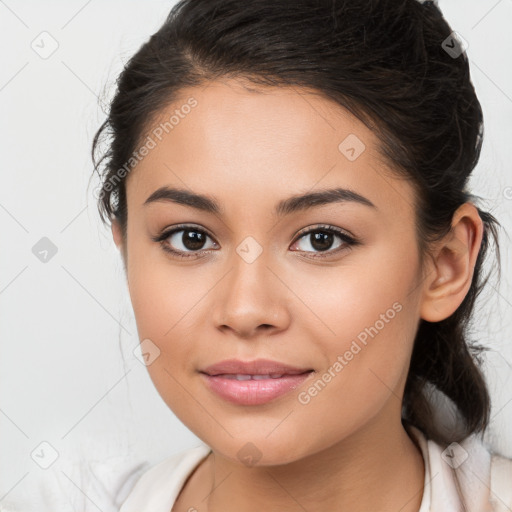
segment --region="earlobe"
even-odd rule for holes
[[[420,313],[421,318],[430,322],[436,322],[446,319],[455,312],[462,302],[470,289],[477,257],[480,249],[483,233],[483,223],[475,206],[470,203],[464,203],[454,214],[452,222],[452,229],[437,246],[433,255],[429,272],[424,280],[423,295]]]
[[[114,241],[117,247],[121,252],[122,254],[123,250],[123,239],[121,227],[119,223],[120,222],[115,219],[114,218],[111,222],[111,229]]]
[[[111,222],[111,229],[114,241],[117,247],[121,254],[123,266],[126,274],[127,274],[126,243],[125,237],[123,235],[123,231],[121,225],[117,219],[113,219]]]

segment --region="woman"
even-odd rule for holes
[[[480,439],[489,421],[490,397],[476,357],[481,347],[471,345],[466,334],[476,298],[483,285],[482,264],[498,224],[494,217],[478,207],[466,184],[479,158],[483,129],[482,112],[472,84],[463,42],[451,29],[434,3],[411,0],[336,1],[318,0],[181,0],[163,25],[124,67],[107,119],[94,138],[93,156],[102,137],[111,137],[109,149],[94,162],[102,178],[99,203],[102,219],[110,221],[114,240],[122,254],[144,360],[152,380],[165,403],[205,444],[166,458],[140,476],[120,512],[326,510],[425,512],[429,510],[508,510],[511,506],[512,461],[490,453]]]

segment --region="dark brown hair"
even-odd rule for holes
[[[125,185],[127,165],[140,144],[149,122],[186,87],[201,85],[220,77],[245,79],[249,83],[273,86],[296,86],[316,91],[347,109],[375,132],[381,143],[380,150],[397,174],[409,180],[417,191],[416,217],[418,238],[422,256],[428,253],[429,243],[449,232],[454,211],[464,202],[477,200],[467,190],[468,179],[479,159],[483,135],[483,114],[471,82],[468,59],[435,3],[405,0],[183,0],[174,6],[163,24],[126,64],[117,81],[117,89],[106,120],[95,135],[92,152],[95,169],[102,179],[98,202],[100,218],[119,221],[126,239],[127,210]],[[468,330],[477,297],[486,281],[482,276],[482,265],[492,237],[496,245],[499,264],[498,223],[491,214],[478,208],[484,227],[483,239],[476,263],[470,290],[457,311],[447,319],[434,323],[421,320],[416,337],[403,402],[403,420],[417,427],[434,440],[447,443],[484,430],[488,426],[490,407],[489,393],[478,363],[482,347],[468,341]],[[429,388],[440,391],[454,403],[464,425],[461,432],[444,432],[434,418]],[[106,142],[107,148],[97,160],[101,142]]]

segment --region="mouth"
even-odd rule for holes
[[[285,375],[297,375],[314,370],[310,368],[292,366],[281,362],[265,359],[259,359],[251,361],[246,361],[231,359],[218,362],[199,371],[211,376],[223,375],[235,376],[263,377],[270,378],[279,378]]]
[[[215,377],[222,377],[227,379],[231,379],[241,381],[254,380],[279,379],[286,376],[293,375],[303,375],[303,373],[308,373],[312,370],[297,374],[281,374],[277,373],[269,374],[223,374],[209,375]]]
[[[237,360],[229,360],[210,366],[199,372],[208,389],[223,399],[233,404],[242,405],[261,405],[269,402],[292,391],[302,384],[315,372],[314,370],[295,367],[278,362],[260,359],[252,362],[245,362]]]

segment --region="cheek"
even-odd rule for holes
[[[186,330],[194,315],[188,314],[193,310],[194,306],[209,289],[212,278],[210,270],[200,266],[180,266],[169,260],[163,250],[155,243],[146,243],[133,236],[133,243],[129,244],[129,254],[127,272],[128,286],[140,336],[153,337],[157,339],[172,338],[175,332]]]
[[[141,342],[146,343],[157,356],[147,366],[148,373],[158,393],[172,411],[187,411],[190,406],[190,396],[187,392],[187,380],[192,371],[191,365],[194,360],[194,330],[189,328],[194,316],[191,311],[198,299],[193,291],[182,280],[184,276],[176,272],[163,272],[161,266],[138,262],[133,258],[134,265],[129,271],[129,284],[131,299],[136,321],[138,335]],[[186,417],[181,417],[182,421],[187,424]],[[197,317],[193,320],[197,323]]]
[[[417,281],[418,262],[413,248],[407,249],[403,246],[403,253],[398,255],[391,244],[381,244],[371,248],[355,251],[337,266],[327,267],[310,267],[298,272],[294,269],[301,276],[298,280],[296,275],[290,274],[287,278],[293,285],[294,292],[299,299],[303,312],[308,310],[307,319],[316,318],[317,326],[322,335],[330,333],[335,337],[346,339],[354,337],[379,320],[382,314],[394,318],[398,306],[392,307],[397,302],[403,307],[410,302],[415,300],[414,288]],[[295,312],[297,321],[302,321],[297,308]]]
[[[146,368],[158,392],[170,408],[174,410],[188,409],[190,405],[190,396],[187,392],[187,379],[195,375],[198,352],[204,326],[209,320],[204,310],[205,297],[218,278],[207,265],[187,266],[181,267],[168,261],[165,254],[159,254],[154,249],[148,250],[140,245],[131,248],[127,272],[130,295],[140,341],[148,340],[157,347],[155,351],[159,354]]]
[[[312,339],[316,339],[318,348],[326,355],[326,369],[338,362],[332,382],[338,383],[328,387],[342,389],[340,397],[350,402],[356,397],[363,397],[371,401],[373,393],[381,391],[385,394],[398,387],[407,371],[417,323],[418,293],[415,287],[419,265],[412,240],[409,249],[403,243],[401,255],[397,255],[392,244],[381,246],[346,260],[346,265],[305,273],[294,290],[310,310],[305,314],[295,310],[293,314],[300,324],[300,329],[308,331]],[[355,400],[352,405],[357,406],[359,401]]]

